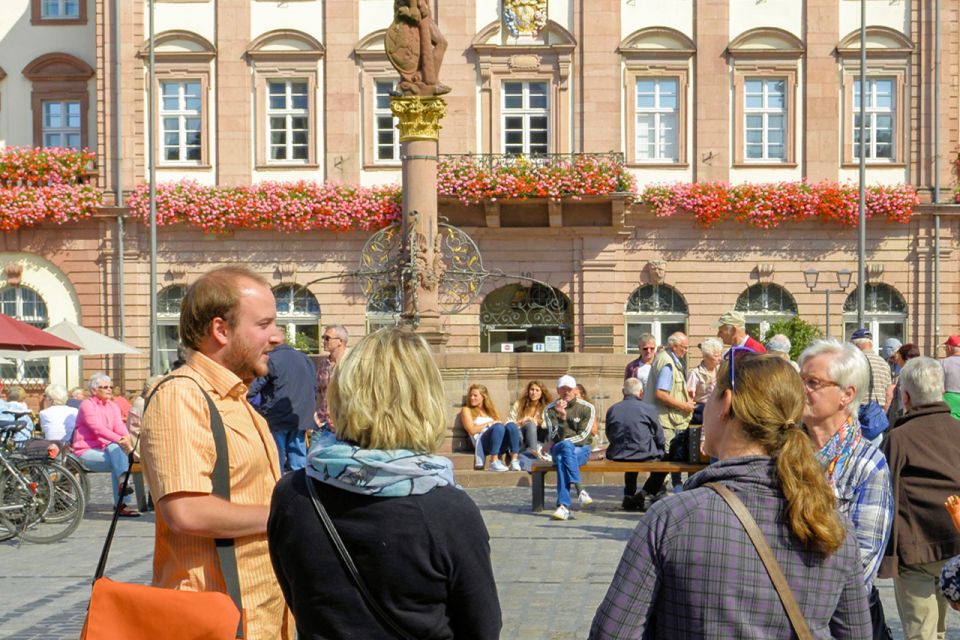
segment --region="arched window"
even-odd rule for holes
[[[550,352],[573,351],[572,328],[573,323],[572,310],[569,299],[557,289],[539,284],[528,286],[520,284],[511,284],[492,291],[484,298],[480,312],[480,339],[482,352]]]
[[[292,285],[281,285],[273,289],[277,307],[277,324],[284,329],[288,343],[298,349],[310,354],[319,353],[320,317],[320,306],[315,296],[304,287]]]
[[[792,295],[784,288],[775,284],[754,284],[741,293],[736,302],[735,309],[745,314],[746,324],[746,330],[749,334],[763,336],[769,328],[770,324],[779,320],[788,320],[797,315],[797,305]]]
[[[906,342],[907,303],[901,294],[891,286],[879,282],[879,284],[867,284],[865,296],[864,325],[872,332],[874,345],[879,345],[888,338],[895,338]],[[844,336],[848,339],[857,328],[857,314],[859,298],[858,289],[854,289],[847,298],[844,304]]]
[[[367,334],[372,333],[384,327],[391,327],[399,324],[402,307],[402,302],[398,288],[394,285],[385,285],[379,289],[368,299],[366,311]]]
[[[625,306],[626,340],[626,353],[638,353],[637,345],[640,334],[651,333],[656,339],[658,345],[663,345],[671,334],[678,331],[686,332],[688,307],[682,295],[671,286],[662,284],[648,284],[637,288],[630,296]]]
[[[159,366],[161,371],[167,371],[173,368],[173,364],[177,361],[179,341],[179,320],[182,301],[187,288],[182,285],[172,285],[165,288],[158,293],[157,302],[158,345]]]
[[[8,286],[0,290],[0,312],[21,321],[42,329],[49,325],[47,305],[38,293],[30,288],[22,285],[17,287]],[[22,360],[18,359],[5,364],[0,364],[0,377],[5,381],[27,384],[46,384],[49,380],[49,359]]]

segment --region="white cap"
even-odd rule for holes
[[[567,387],[572,389],[576,387],[577,385],[575,378],[568,374],[560,377],[557,381],[557,388]]]

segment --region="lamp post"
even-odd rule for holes
[[[830,296],[832,292],[842,293],[849,287],[853,273],[848,269],[841,269],[834,272],[836,277],[838,289],[827,288],[822,290],[825,295],[826,337],[831,338],[831,327]],[[820,272],[815,268],[809,268],[803,271],[805,283],[808,288],[811,292],[815,291],[819,280]]]

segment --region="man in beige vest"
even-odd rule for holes
[[[688,338],[683,332],[677,332],[669,336],[666,348],[657,355],[652,364],[648,379],[644,389],[643,401],[655,405],[664,434],[665,441],[673,448],[672,442],[678,433],[688,427],[695,405],[689,396],[685,380],[686,376],[682,360],[688,349]],[[679,489],[681,483],[680,474],[676,473],[671,476],[675,491]]]

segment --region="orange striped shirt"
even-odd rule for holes
[[[166,382],[151,400],[143,418],[140,444],[143,468],[154,500],[179,492],[212,493],[212,475],[216,454],[210,427],[209,409],[196,383],[183,379]],[[186,365],[171,373],[194,378],[209,393],[222,417],[227,436],[231,497],[231,503],[250,505],[269,505],[274,487],[279,478],[279,463],[275,442],[265,421],[246,400],[247,388],[235,374],[202,354],[193,351]],[[267,535],[263,533],[234,539],[242,598],[247,617],[248,638],[252,640],[271,640],[292,638],[292,622],[274,573],[268,550]],[[162,587],[200,591],[226,591],[213,539],[173,533],[157,509],[153,577],[153,584]]]

